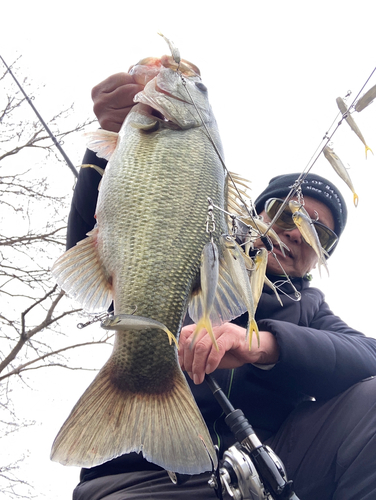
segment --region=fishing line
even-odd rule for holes
[[[187,87],[185,79],[180,71],[177,72],[181,79],[184,87],[189,97],[197,112],[202,124],[206,131],[207,135],[213,146],[221,162],[223,167],[227,173],[238,195],[240,200],[247,211],[250,217],[253,221],[256,227],[256,234],[258,230],[258,232],[260,237],[267,237],[267,231],[271,228],[271,224],[265,233],[263,234],[256,222],[257,219],[251,213],[243,198],[224,161],[221,154],[216,145],[208,129],[198,108]],[[276,255],[273,251],[271,251],[272,255],[276,259],[278,264],[285,276],[287,281],[291,286],[293,288],[296,300],[300,300],[300,294],[296,288],[293,284]],[[229,215],[233,218],[233,215],[228,214],[229,213],[219,207],[214,206],[212,207],[218,208]]]
[[[368,82],[371,78],[376,70],[376,67],[375,67],[366,81],[362,87],[353,101],[353,102],[349,107],[349,109],[353,107],[355,102],[358,98],[361,93],[367,84]]]
[[[253,220],[260,235],[262,235],[262,232],[257,225],[256,219],[250,211],[239,190],[229,171],[219,150],[213,139],[207,126],[187,86],[186,81],[182,73],[178,70],[177,72],[188,95],[193,105],[194,106],[202,124],[204,127],[208,137],[213,146],[215,151],[218,156],[223,167],[231,181],[238,196],[241,202],[245,208],[250,218]]]
[[[375,72],[376,70],[376,66],[367,79],[354,99],[352,103],[348,108],[348,112],[343,114],[342,113],[338,113],[335,118],[328,130],[324,135],[322,140],[326,140],[325,144],[320,148],[322,142],[321,140],[320,144],[302,172],[289,192],[280,208],[275,215],[272,220],[268,229],[265,234],[266,234],[281,214],[286,206],[290,198],[294,196],[308,174],[311,170],[325,148],[329,143],[341,124],[346,117],[347,113],[349,113],[351,108],[353,108],[356,101],[363,90]],[[339,114],[342,117],[330,135],[328,134],[333,125],[336,121]],[[320,149],[320,150],[316,156],[316,158],[312,161],[312,157],[314,159],[316,152]],[[346,98],[349,94],[347,92]],[[312,162],[310,166],[311,160]]]
[[[180,55],[178,60],[175,59],[173,50],[170,47],[173,56],[178,65],[177,73],[181,79],[183,85],[204,127],[208,137],[212,144],[221,162],[223,167],[227,173],[241,202],[245,208],[250,217],[253,221],[260,236],[267,237],[268,233],[287,205],[288,201],[297,193],[301,190],[301,185],[319,158],[321,154],[332,139],[334,135],[351,109],[364,88],[376,70],[376,66],[373,70],[349,107],[347,113],[342,114],[340,120],[329,136],[329,132],[338,118],[338,113],[318,146],[286,197],[284,201],[272,220],[264,233],[260,229],[257,224],[256,219],[250,211],[230,173],[218,149],[188,88],[184,77],[179,69]],[[294,290],[298,301],[300,299],[300,295],[280,263],[275,253],[271,250],[272,255],[276,260],[281,269],[285,275],[287,280]],[[326,142],[321,146],[324,139]]]
[[[22,87],[9,67],[4,60],[0,54],[1,60],[16,83],[20,90],[38,118],[41,123],[45,129],[55,145],[63,157],[69,167],[76,178],[78,177],[78,173],[76,169],[63,149],[60,144],[43,119]]]

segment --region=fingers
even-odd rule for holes
[[[196,325],[190,325],[182,329],[179,341],[179,361],[183,370],[187,371],[189,375],[193,380],[195,384],[199,384],[203,382],[206,373],[211,373],[220,366],[223,367],[233,368],[244,364],[243,360],[237,357],[237,353],[248,349],[245,337],[245,329],[233,324],[228,323],[212,329],[217,340],[218,348],[218,352],[215,348],[209,335],[206,330],[202,330],[198,335],[194,345],[192,345],[193,332]]]
[[[119,131],[124,120],[134,104],[133,99],[136,94],[143,89],[143,86],[136,83],[131,75],[124,73],[119,73],[111,76],[93,88],[92,93],[92,97],[94,104],[93,108],[95,113],[102,128],[106,130],[117,132]]]

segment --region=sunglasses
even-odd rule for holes
[[[334,248],[338,241],[338,237],[330,228],[316,220],[312,220],[315,229],[322,247],[322,248],[328,252]],[[296,226],[291,215],[293,214],[288,205],[286,205],[276,221],[275,224],[282,229],[287,230],[292,230],[296,228]],[[284,200],[276,198],[271,198],[266,201],[265,206],[265,212],[272,221],[284,202]]]

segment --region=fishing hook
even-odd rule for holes
[[[283,294],[289,298],[289,299],[297,302],[301,300],[301,293],[295,288],[291,282],[292,281],[284,280],[280,280],[278,281],[273,283],[278,292]],[[291,297],[292,296],[288,294],[281,289],[282,286],[287,283],[290,283],[292,286],[294,290],[294,293],[295,299]]]
[[[278,287],[274,282],[274,285],[279,291],[287,296],[292,300],[300,301],[301,299],[301,294],[296,288],[287,274],[282,265],[277,257],[277,256],[272,250],[271,252],[270,252],[274,258],[275,258],[284,275],[287,278],[283,281],[281,281],[281,286],[286,283],[287,283],[291,286],[294,291],[294,296],[295,294],[296,299],[294,299],[289,295],[278,288]]]

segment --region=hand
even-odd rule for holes
[[[279,352],[279,348],[275,336],[271,333],[267,331],[260,331],[260,347],[258,347],[256,335],[252,335],[252,347],[249,351],[249,338],[246,339],[246,329],[232,323],[225,323],[218,327],[214,327],[213,331],[217,341],[219,351],[216,350],[209,335],[205,329],[199,333],[192,348],[191,349],[192,336],[196,325],[188,325],[182,329],[179,340],[179,350],[178,355],[181,368],[186,371],[196,384],[202,383],[206,373],[211,373],[218,368],[225,368],[230,369],[239,367],[247,363],[268,364],[272,364],[278,362]]]
[[[92,97],[94,104],[93,108],[100,124],[103,129],[115,132],[119,131],[124,120],[134,104],[133,99],[136,94],[143,89],[143,85],[137,84],[132,76],[126,73],[116,73],[97,85],[92,90]]]

